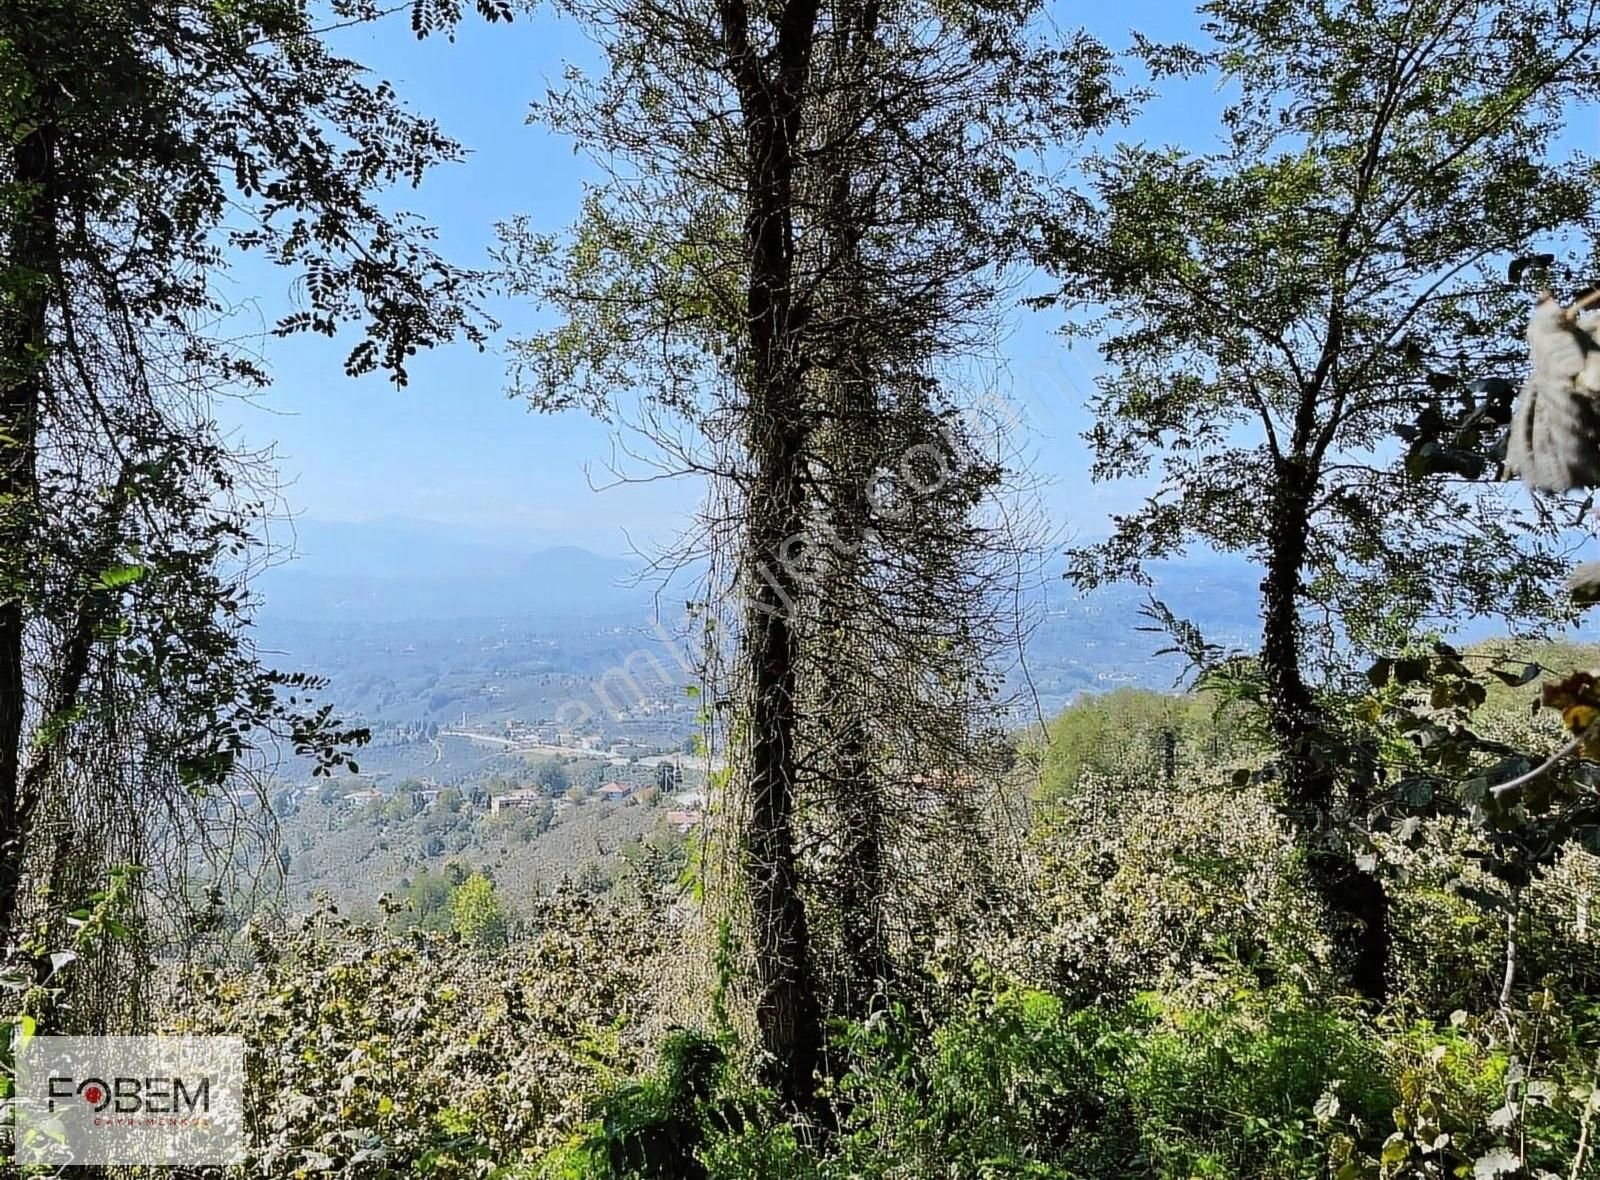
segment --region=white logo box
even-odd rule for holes
[[[18,1052],[14,1096],[14,1161],[31,1165],[212,1165],[241,1163],[245,1155],[244,1114],[244,1040],[238,1037],[160,1036],[68,1037],[39,1036],[26,1039]]]

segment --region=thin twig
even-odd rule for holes
[[[1508,1010],[1514,993],[1518,954],[1517,941],[1521,902],[1521,891],[1519,887],[1512,886],[1506,913],[1506,947],[1503,980],[1498,1003],[1503,1013]]]
[[[1600,736],[1600,721],[1596,721],[1577,735],[1565,746],[1549,757],[1544,763],[1508,782],[1491,788],[1491,794],[1495,796],[1502,795],[1536,780],[1552,770],[1563,761],[1579,750],[1587,739],[1593,736]]]
[[[1600,286],[1575,299],[1573,303],[1564,309],[1563,318],[1569,319],[1575,319],[1578,314],[1600,301]]]
[[[1595,1079],[1590,1093],[1585,1100],[1581,1129],[1569,1180],[1577,1180],[1580,1174],[1587,1150],[1595,1108],[1595,1087],[1600,1087],[1600,1054],[1596,1054]]]

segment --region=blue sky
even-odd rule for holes
[[[346,379],[341,362],[350,341],[302,337],[263,344],[277,382],[252,404],[225,403],[218,416],[242,444],[275,449],[287,504],[298,516],[356,522],[398,515],[428,520],[529,545],[578,544],[608,555],[666,540],[684,523],[700,495],[693,482],[593,489],[590,484],[612,482],[605,465],[616,444],[608,428],[580,414],[536,416],[505,396],[504,353],[452,346],[418,359],[409,389],[396,391],[380,378]],[[341,35],[340,48],[392,82],[413,107],[434,117],[471,152],[466,163],[434,171],[419,189],[394,198],[439,226],[445,253],[466,266],[484,262],[496,222],[522,212],[541,230],[558,230],[572,222],[590,167],[567,142],[525,121],[529,102],[558,80],[565,63],[589,64],[594,55],[577,30],[542,13],[504,27],[468,20],[455,40],[414,41],[404,14]],[[1081,405],[1092,383],[1093,354],[1070,355],[1053,333],[1058,316],[1015,311],[999,386],[1029,409],[1025,447],[1048,484],[1043,493],[1051,518],[1079,536],[1103,532],[1108,511],[1133,503],[1137,489],[1095,488],[1086,477],[1088,454],[1078,435],[1088,422]],[[1162,39],[1191,35],[1196,19],[1185,5],[1145,0],[1127,5],[1060,6],[1055,19],[1065,29],[1081,23],[1116,47],[1126,46],[1130,27]],[[1212,143],[1219,99],[1204,86],[1168,92],[1121,136],[1205,148]],[[291,296],[286,277],[249,264],[234,272],[231,293],[246,308],[241,323],[267,324]],[[507,335],[543,322],[537,307],[512,305],[499,308]]]

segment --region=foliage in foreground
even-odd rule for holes
[[[989,831],[995,863],[982,914],[960,929],[959,945],[901,952],[916,981],[870,1018],[832,1024],[820,1120],[795,1119],[754,1082],[762,1065],[729,989],[737,947],[720,948],[721,984],[688,977],[710,954],[687,894],[669,908],[671,874],[648,874],[604,903],[566,893],[535,905],[492,954],[472,921],[453,932],[369,928],[325,910],[299,926],[254,935],[252,971],[216,970],[191,978],[182,1025],[241,1032],[269,1051],[252,1060],[257,1152],[244,1175],[591,1180],[595,1178],[1125,1178],[1574,1180],[1600,1174],[1594,1150],[1600,1015],[1592,1000],[1600,956],[1587,901],[1600,891],[1600,863],[1580,840],[1522,856],[1516,909],[1504,908],[1507,840],[1544,831],[1537,798],[1476,814],[1448,802],[1445,786],[1494,749],[1533,751],[1560,739],[1556,717],[1527,711],[1533,666],[1497,678],[1501,656],[1433,647],[1370,680],[1365,718],[1381,731],[1397,797],[1436,780],[1432,806],[1398,812],[1372,831],[1371,864],[1392,895],[1394,999],[1380,1008],[1351,998],[1335,966],[1299,848],[1273,804],[1271,775],[1242,766],[1192,707],[1158,766],[1087,760],[1058,775],[1017,840]],[[1518,969],[1504,1001],[1508,914],[1515,917]],[[478,916],[492,889],[460,894],[459,918]],[[1517,753],[1489,776],[1519,772],[1530,755]]]
[[[607,910],[573,894],[560,894],[543,902],[520,940],[489,955],[464,939],[416,929],[402,934],[350,922],[329,906],[282,931],[252,930],[253,967],[197,971],[182,981],[173,1030],[243,1035],[251,1047],[247,1090],[254,1151],[248,1174],[281,1177],[311,1174],[366,1180],[390,1176],[477,1177],[553,1147],[580,1125],[599,1096],[644,1068],[654,1013],[661,1009],[661,951],[670,929],[659,909]]]
[[[1546,1050],[1534,1062],[1517,1064],[1504,1052],[1494,1023],[1460,1014],[1443,1023],[1376,1019],[1353,1006],[1319,1003],[1297,986],[1232,986],[1182,1002],[1149,994],[1123,1006],[1074,1009],[1046,993],[990,979],[934,1029],[922,1029],[902,1008],[836,1032],[834,1046],[841,1075],[828,1089],[840,1126],[810,1145],[730,1069],[716,1042],[684,1035],[670,1041],[656,1074],[607,1098],[596,1121],[534,1172],[544,1177],[964,1177],[1342,1178],[1594,1174],[1594,1164],[1579,1146],[1593,1111],[1595,1079],[1577,1048],[1592,1050],[1594,1029],[1542,993],[1520,1018],[1544,1024]],[[1513,1165],[1526,1151],[1528,1171]]]
[[[1242,1180],[1573,1177],[1599,1175],[1592,1148],[1600,1022],[1583,997],[1595,940],[1557,915],[1526,923],[1527,961],[1544,975],[1504,1011],[1497,1006],[1493,955],[1467,897],[1442,892],[1425,867],[1459,854],[1443,831],[1411,850],[1400,910],[1419,926],[1403,944],[1406,998],[1379,1012],[1344,997],[1307,938],[1309,902],[1265,797],[1221,783],[1137,790],[1087,777],[1031,836],[1018,873],[1020,900],[966,974],[929,987],[922,1001],[833,1027],[824,1097],[835,1127],[796,1126],[759,1087],[748,1044],[726,1028],[674,1032],[664,980],[686,955],[659,906],[606,907],[565,895],[548,903],[492,958],[448,935],[371,930],[326,911],[287,931],[257,937],[258,969],[195,979],[190,1026],[247,1033],[272,1052],[251,1061],[259,1095],[276,1095],[254,1111],[261,1149],[247,1174],[591,1180],[602,1177],[843,1180],[856,1177],[1235,1178]],[[1549,915],[1594,881],[1580,852],[1531,891],[1530,910]],[[1460,979],[1433,979],[1428,969],[1440,952]],[[1006,924],[1038,951],[1023,954],[998,932]],[[1087,865],[1099,884],[1058,871],[1065,864]]]

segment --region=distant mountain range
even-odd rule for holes
[[[393,518],[358,525],[306,520],[297,525],[296,558],[269,569],[253,583],[262,602],[260,634],[289,666],[333,675],[341,707],[355,705],[367,716],[455,716],[457,710],[538,716],[552,693],[567,692],[612,668],[631,651],[660,641],[649,637],[656,585],[636,581],[641,561],[603,556],[575,547],[541,548],[511,534],[473,532],[426,521]],[[1035,621],[1023,663],[1012,653],[996,653],[1011,684],[1026,687],[1050,713],[1082,693],[1127,684],[1170,689],[1184,669],[1180,658],[1154,655],[1170,643],[1165,635],[1150,632],[1141,608],[1152,594],[1226,650],[1249,651],[1259,645],[1259,567],[1236,556],[1202,554],[1151,565],[1153,588],[1121,584],[1080,596],[1050,568],[1025,595]],[[687,575],[663,597],[661,614],[671,626],[692,588]],[[1485,620],[1460,631],[1469,641],[1499,632]]]
[[[294,557],[265,571],[254,582],[264,624],[312,623],[324,626],[507,619],[557,623],[566,618],[638,626],[652,618],[656,583],[639,581],[641,560],[600,555],[578,547],[542,547],[510,532],[473,531],[435,522],[395,517],[358,524],[303,519],[295,526]],[[1119,584],[1084,597],[1048,569],[1029,595],[1044,623],[1035,634],[1032,655],[1082,661],[1077,675],[1095,679],[1128,674],[1165,643],[1163,637],[1143,632],[1140,607],[1153,592],[1179,617],[1196,622],[1207,637],[1228,647],[1252,648],[1259,638],[1259,567],[1239,556],[1206,554],[1152,564],[1153,588]],[[663,614],[674,617],[693,587],[687,575],[672,586]],[[1463,627],[1462,636],[1473,640],[1497,631],[1488,622]]]
[[[655,585],[638,583],[640,560],[604,556],[573,546],[542,548],[512,534],[460,529],[436,522],[394,517],[361,523],[302,520],[295,524],[294,557],[267,570],[253,582],[266,620],[375,623],[466,619],[552,617],[622,618],[635,623],[646,616]],[[1254,628],[1259,574],[1249,562],[1233,557],[1208,556],[1154,565],[1155,591],[1178,613],[1212,629],[1229,632]],[[1122,608],[1114,610],[1118,623],[1134,627],[1145,590],[1123,586],[1086,599],[1074,595],[1065,583],[1049,576],[1036,590],[1049,614],[1088,617],[1102,613],[1089,603]]]
[[[293,560],[281,562],[255,580],[262,635],[299,667],[336,674],[345,695],[369,712],[418,710],[418,701],[449,697],[449,708],[458,708],[457,685],[483,673],[512,693],[504,678],[552,673],[593,677],[615,662],[615,635],[637,635],[653,618],[654,583],[638,583],[639,560],[603,556],[575,547],[541,548],[512,534],[468,531],[433,522],[391,518],[358,524],[306,520],[297,523]],[[1149,622],[1139,612],[1150,591],[1138,586],[1117,586],[1083,597],[1048,568],[1025,596],[1036,624],[1028,643],[1027,666],[1016,662],[1009,675],[1025,679],[1052,709],[1084,691],[1127,683],[1169,688],[1182,668],[1180,660],[1153,658],[1167,638],[1139,630]],[[1179,616],[1198,623],[1209,637],[1230,647],[1250,646],[1257,632],[1257,570],[1237,557],[1206,557],[1154,566],[1155,591]],[[515,657],[501,649],[506,635],[550,635],[555,645]],[[662,601],[662,616],[675,620],[692,588],[686,575]]]
[[[653,588],[633,584],[639,562],[602,556],[577,547],[540,548],[512,535],[465,531],[439,523],[401,518],[389,518],[360,524],[309,520],[295,523],[295,557],[262,573],[253,583],[266,620],[386,622],[506,617],[641,616]]]

